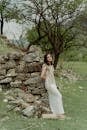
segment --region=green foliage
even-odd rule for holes
[[[61,57],[62,58],[66,61],[86,61],[87,63],[87,49],[84,47],[73,47],[71,48],[62,54]]]
[[[54,47],[55,45],[59,50],[61,53],[62,48],[64,49],[68,47],[66,46],[72,46],[71,42],[74,38],[75,40],[75,36],[77,33],[76,24],[76,20],[77,18],[80,14],[80,12],[79,7],[81,7],[81,6],[84,1],[85,0],[74,0],[72,1],[68,0],[64,1],[66,0],[59,1],[53,0],[41,1],[39,0],[35,2],[33,1],[31,1],[32,5],[33,6],[29,5],[28,11],[32,9],[32,11],[31,15],[33,15],[33,13],[36,17],[36,19],[33,16],[29,16],[30,20],[34,22],[36,20],[35,25],[34,28],[33,28],[27,32],[27,37],[30,43],[31,42],[35,40],[39,38],[39,36],[43,34],[43,35],[48,31],[47,37],[43,38],[40,42],[35,43],[33,42],[33,44],[36,44],[41,46],[41,48],[46,48],[50,50],[54,49],[54,48],[51,42],[53,42],[52,40],[54,39]],[[48,35],[50,35],[50,31],[52,35],[51,40],[49,40]],[[60,48],[57,46],[61,46],[58,44],[62,44],[63,42],[63,47]],[[40,20],[38,16],[42,13],[41,18]],[[75,10],[79,10],[78,12]],[[25,6],[28,7],[28,5]],[[43,44],[40,44],[41,43]]]
[[[15,21],[17,22],[22,20],[21,11],[18,7],[16,3],[15,5],[14,1],[13,3],[12,0],[1,0],[0,3],[0,15],[2,16],[3,20],[8,22],[9,21],[13,19],[17,20]]]
[[[33,40],[38,38],[38,34],[36,29],[34,27],[30,30],[28,30],[26,36],[28,40],[30,40],[31,43]]]
[[[37,42],[33,43],[36,45],[40,46],[42,50],[43,51],[52,50],[52,47],[50,43],[49,42],[48,38],[46,37],[42,39]],[[36,28],[34,26],[31,30],[29,29],[26,34],[26,37],[31,44],[33,42],[31,41],[37,40],[39,36]]]
[[[11,52],[16,52],[17,50],[13,48],[8,46],[7,44],[9,43],[7,42],[3,39],[0,37],[0,54],[5,54]],[[10,42],[10,44],[11,44],[11,43]],[[19,49],[19,51],[20,51],[20,50]]]
[[[0,13],[5,10],[7,6],[11,3],[11,0],[1,0],[0,3]]]

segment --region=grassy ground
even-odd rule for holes
[[[12,52],[13,50],[13,49],[9,47],[0,39],[0,54],[4,54],[5,52],[5,54],[9,52]]]
[[[17,51],[21,52],[21,51],[14,48],[8,46],[6,42],[0,38],[0,54],[5,54],[11,52],[12,53],[13,52],[17,52]]]
[[[83,77],[83,80],[79,80],[75,82],[71,83],[72,82],[66,82],[66,80],[62,80],[61,82],[63,86],[60,90],[63,96],[63,98],[64,108],[67,116],[71,117],[71,119],[69,120],[56,120],[38,119],[29,119],[25,118],[19,114],[11,112],[7,113],[6,110],[7,110],[6,105],[7,104],[3,102],[3,95],[4,94],[0,93],[0,130],[87,130],[87,63],[77,62],[70,62],[68,63],[64,63],[64,67],[67,68],[71,68]],[[57,83],[59,79],[56,77]]]
[[[11,48],[9,48],[5,45],[2,46],[0,43],[0,54],[4,54],[5,52],[5,54],[11,51],[12,53],[13,49]]]

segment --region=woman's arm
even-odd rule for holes
[[[45,64],[43,64],[42,67],[41,75],[41,79],[44,80],[46,79],[46,69],[47,69]]]

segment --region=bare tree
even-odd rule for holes
[[[18,9],[18,8],[14,2],[11,1],[13,0],[0,0],[0,30],[1,36],[3,34],[3,30],[4,24],[5,21],[9,21],[13,19],[17,20],[15,21],[19,21],[23,18],[20,16],[20,9]]]
[[[76,34],[75,31],[77,31],[73,28],[75,24],[75,19],[83,12],[84,8],[84,0],[49,0],[26,0],[25,6],[27,11],[26,10],[26,15],[24,15],[25,19],[32,22],[35,27],[37,31],[38,35],[37,39],[34,39],[29,45],[27,49],[33,44],[35,44],[44,38],[47,37],[48,41],[51,45],[53,49],[53,53],[55,58],[54,63],[54,67],[56,68],[60,54],[66,49],[72,46],[72,44],[70,42],[74,39]]]

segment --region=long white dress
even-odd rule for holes
[[[63,102],[62,101],[62,96],[60,92],[57,88],[57,87],[54,75],[54,69],[53,65],[51,65],[43,64],[43,67],[46,67],[47,71],[46,72],[45,87],[47,89],[49,101],[50,108],[53,114],[64,114]]]

